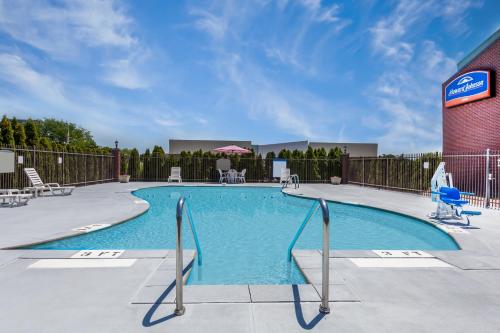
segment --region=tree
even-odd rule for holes
[[[131,175],[128,173],[130,158],[130,150],[126,148],[124,148],[120,150],[120,174],[123,175]]]
[[[155,157],[162,157],[166,154],[165,153],[162,147],[157,145],[155,145],[152,152],[152,156]]]
[[[128,173],[131,177],[131,178],[135,180],[139,178],[140,170],[140,158],[138,150],[134,147],[130,152],[130,157],[128,165]]]
[[[148,147],[143,155],[143,176],[144,180],[151,180],[152,174],[151,167],[152,163],[151,158],[151,153]]]
[[[14,146],[15,144],[13,133],[13,131],[10,120],[8,119],[6,115],[4,115],[0,123],[0,143],[4,145],[10,146]]]
[[[18,146],[25,147],[26,145],[26,136],[25,132],[24,125],[21,123],[14,117],[12,120],[12,127],[14,132],[13,133],[15,144]]]
[[[273,179],[272,168],[273,160],[276,156],[274,152],[275,151],[271,151],[266,154],[265,162],[265,166],[267,173],[267,179],[271,180]]]
[[[41,136],[49,138],[53,142],[60,144],[69,144],[73,147],[82,149],[89,149],[96,148],[97,146],[90,132],[82,127],[72,123],[61,120],[57,120],[52,118],[38,121]]]
[[[262,156],[260,153],[257,157],[256,164],[256,174],[255,179],[262,180],[264,180],[266,172],[264,160],[263,161]]]
[[[29,118],[24,125],[26,137],[26,144],[31,147],[35,147],[39,145],[40,141],[40,136],[38,127],[36,123],[30,118]]]
[[[319,180],[320,178],[318,163],[318,162],[316,158],[315,153],[312,147],[308,145],[308,148],[305,155],[306,155],[307,170],[308,172],[306,181],[307,180],[311,181]]]
[[[326,150],[322,147],[315,150],[315,155],[318,161],[318,166],[319,174],[321,179],[326,179],[330,176],[328,168],[329,164],[328,163]]]
[[[48,150],[52,150],[52,142],[46,137],[42,137],[40,140],[40,146]]]
[[[298,150],[296,149],[291,153],[291,157],[294,159],[304,159],[304,152],[302,150]]]
[[[293,156],[292,155],[290,151],[291,150],[283,149],[279,152],[278,157],[278,158],[289,159]]]

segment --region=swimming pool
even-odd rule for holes
[[[284,195],[279,188],[265,187],[172,186],[150,188],[138,190],[134,194],[150,203],[150,209],[144,214],[125,223],[94,232],[31,247],[38,249],[148,249],[175,248],[175,210],[178,199],[183,195],[188,198],[203,254],[203,266],[194,265],[187,284],[298,284],[306,282],[296,264],[287,262],[287,247],[314,201],[308,199]],[[437,228],[413,218],[381,210],[360,206],[329,202],[331,221],[330,249],[408,249],[431,250],[457,250],[458,246],[451,237]],[[296,245],[295,249],[321,249],[322,221],[319,211],[306,227]],[[194,249],[194,241],[188,223],[183,223],[184,247]]]

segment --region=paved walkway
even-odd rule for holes
[[[96,268],[94,259],[70,259],[77,251],[0,250],[0,332],[299,332],[307,330],[318,332],[496,332],[500,326],[500,223],[500,211],[485,211],[483,216],[472,218],[472,227],[453,234],[464,251],[430,251],[433,260],[445,263],[446,267],[406,268],[406,260],[397,268],[363,267],[354,259],[384,260],[371,251],[330,251],[331,314],[324,316],[318,313],[321,284],[321,251],[298,251],[293,253],[311,285],[295,286],[185,286],[186,315],[179,317],[173,316],[175,288],[173,282],[174,252],[169,250],[143,251],[126,251],[116,259],[106,259],[109,267]],[[72,229],[95,223],[112,224],[139,214],[148,207],[129,194],[130,189],[158,184],[130,183],[97,185],[77,189],[71,197],[41,198],[33,201],[26,207],[0,209],[0,243],[2,247],[29,243],[75,233]],[[354,202],[397,211],[423,219],[434,208],[429,199],[409,194],[351,186],[313,185],[305,184],[298,190],[289,190],[292,194]],[[186,250],[184,263],[186,268],[195,253]],[[67,268],[68,262],[81,267]]]

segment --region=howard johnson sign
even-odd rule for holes
[[[450,107],[481,99],[486,98],[491,96],[490,81],[490,71],[482,71],[473,71],[465,73],[456,78],[445,87],[445,92],[444,101],[445,107]]]

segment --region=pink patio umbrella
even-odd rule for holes
[[[213,149],[213,151],[221,153],[232,154],[243,154],[250,153],[251,151],[247,149],[234,145],[230,145],[230,146],[221,147],[219,148]]]

